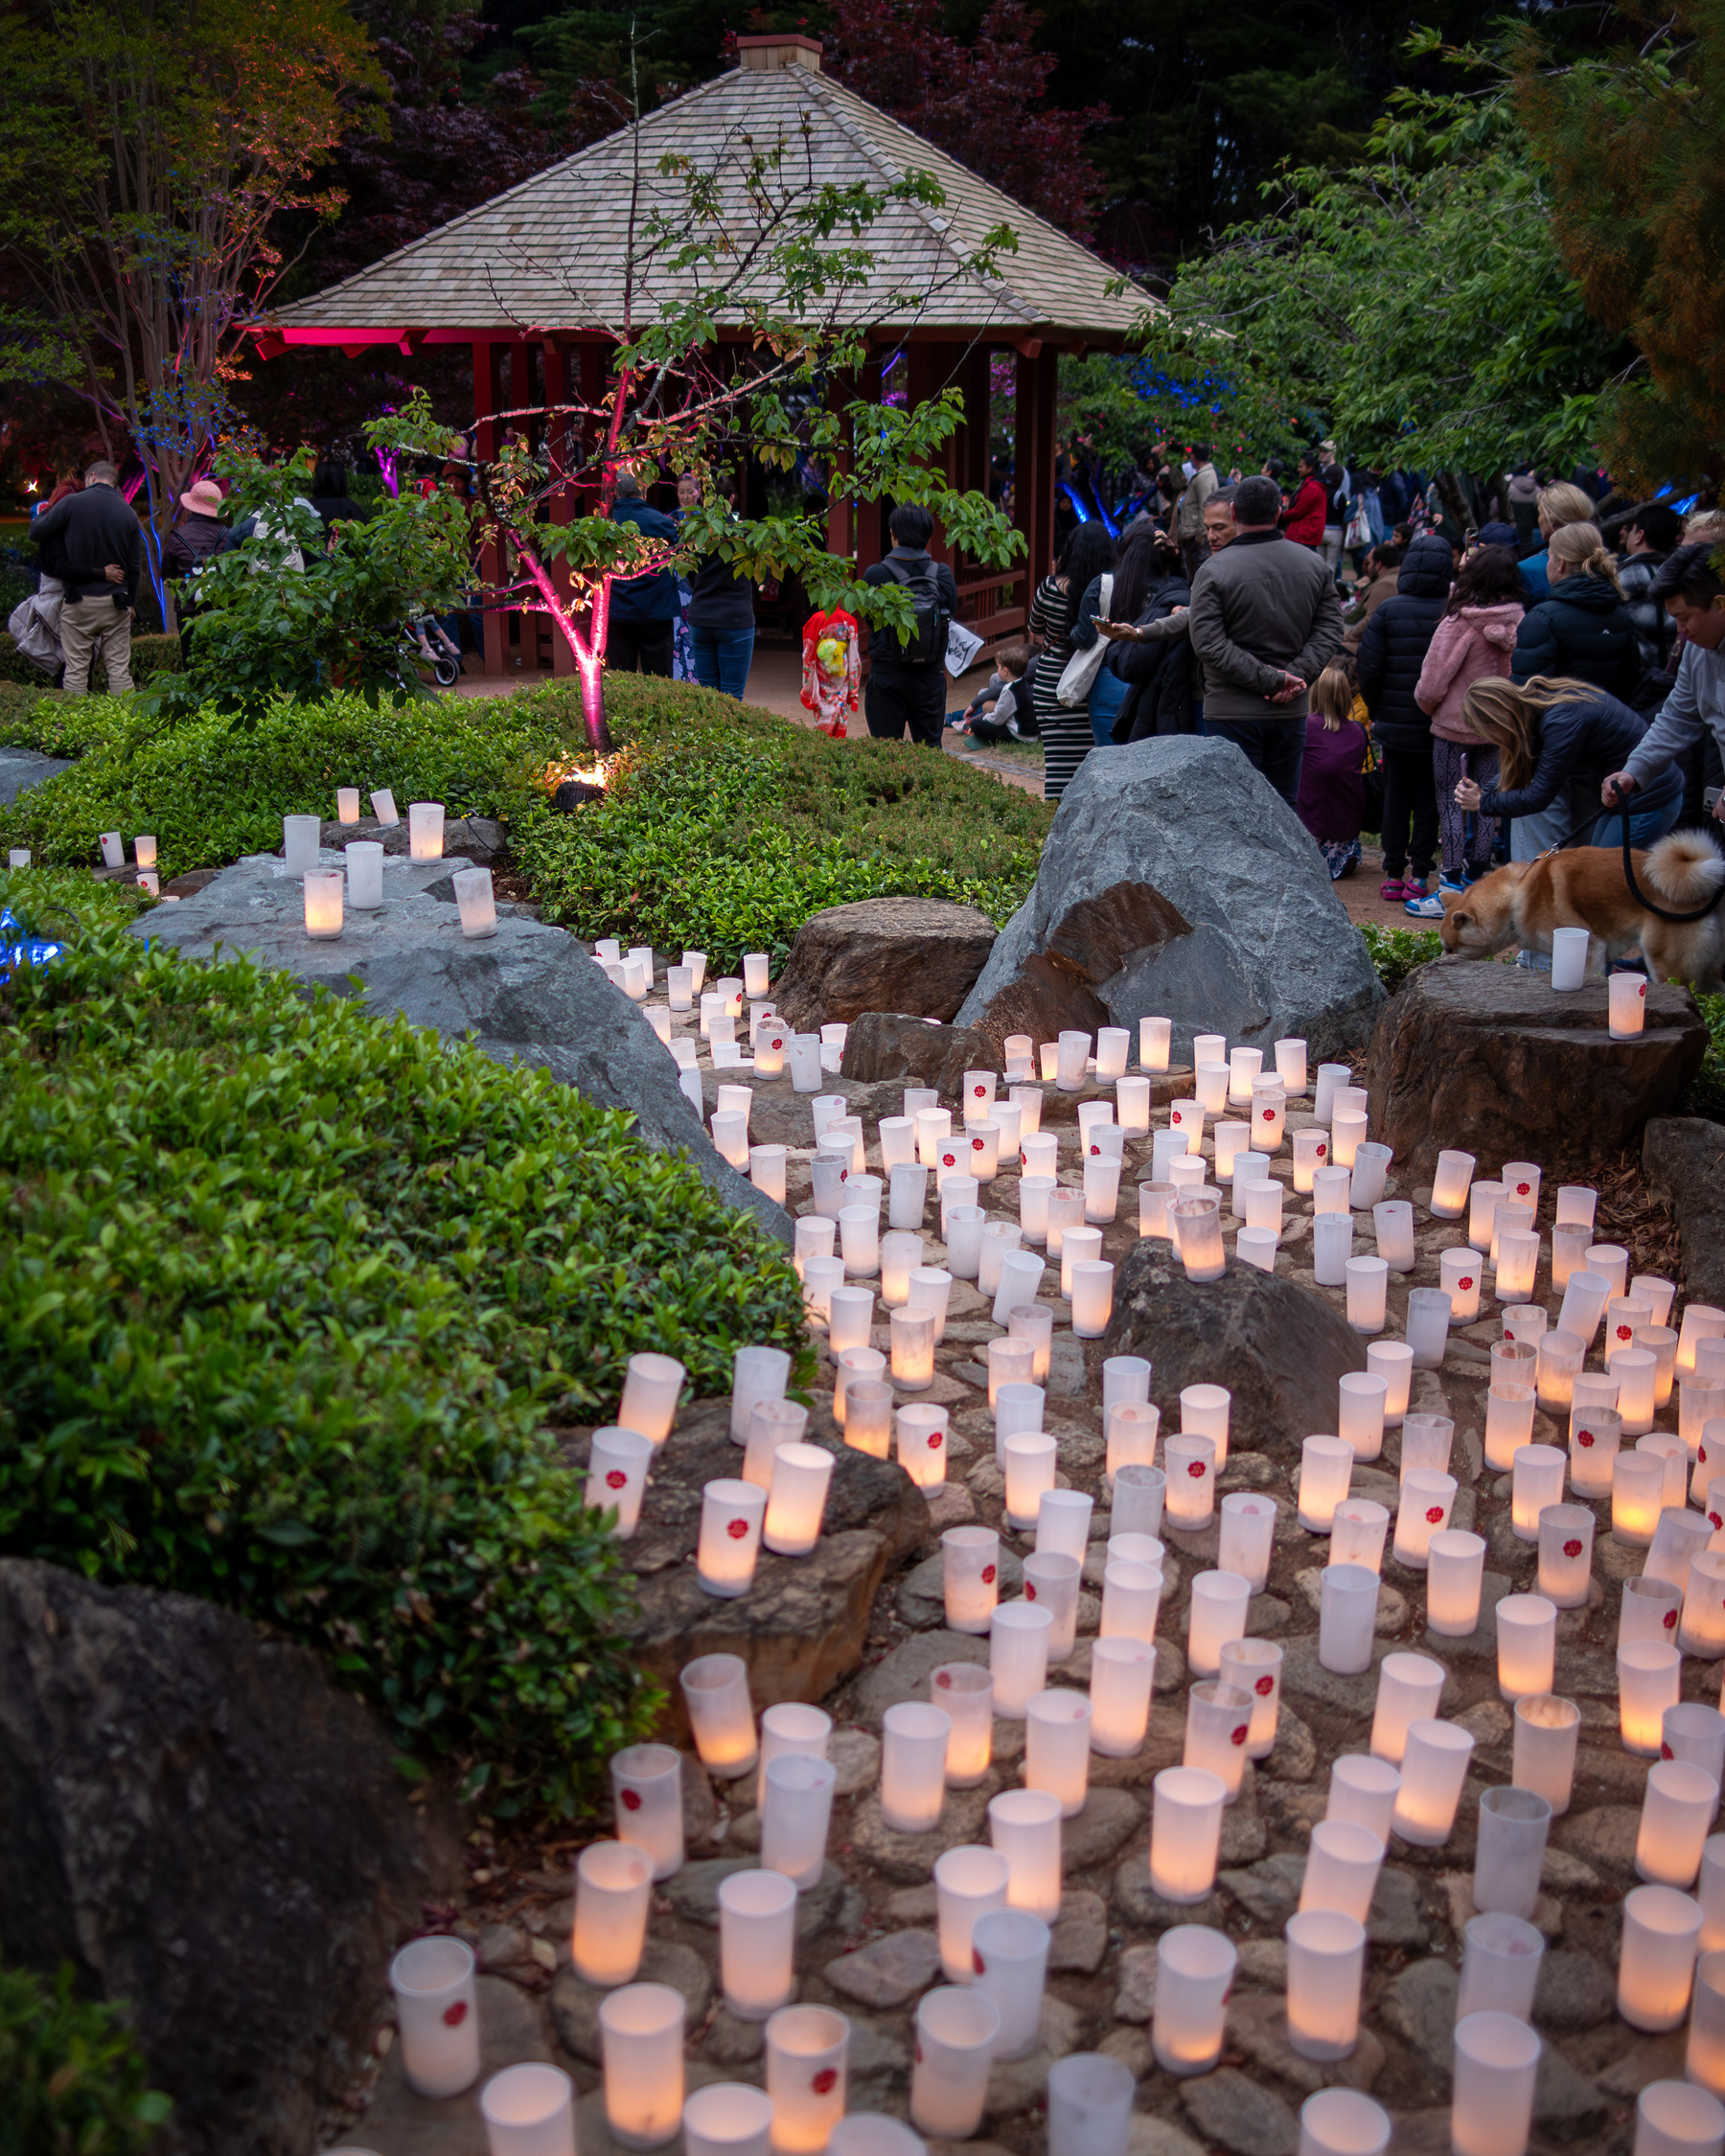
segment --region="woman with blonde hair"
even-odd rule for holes
[[[1537,526],[1541,539],[1547,542],[1547,551],[1525,560],[1519,564],[1532,599],[1537,601],[1549,596],[1548,559],[1550,541],[1557,531],[1571,525],[1592,522],[1595,515],[1595,502],[1582,489],[1567,482],[1558,482],[1540,489],[1536,498]]]
[[[1646,729],[1641,715],[1585,679],[1535,677],[1522,684],[1494,678],[1477,680],[1465,695],[1465,717],[1475,732],[1498,750],[1499,768],[1496,783],[1484,787],[1465,777],[1454,788],[1454,801],[1464,812],[1512,819],[1512,858],[1519,862],[1570,841],[1622,849],[1622,818],[1617,813],[1598,814],[1605,776],[1622,769]],[[1631,845],[1646,848],[1672,827],[1682,808],[1682,773],[1672,767],[1636,791],[1628,824]]]
[[[1614,562],[1597,526],[1579,522],[1555,531],[1549,549],[1551,594],[1530,608],[1521,621],[1511,660],[1510,677],[1519,683],[1534,677],[1578,679],[1626,702],[1633,695],[1641,674],[1639,643]]]

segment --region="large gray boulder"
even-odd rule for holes
[[[334,1687],[308,1650],[261,1639],[242,1617],[187,1595],[97,1586],[74,1571],[12,1558],[0,1563],[0,1924],[7,1961],[50,1973],[70,1962],[81,1993],[122,2005],[157,2086],[175,2099],[160,2156],[304,2156],[321,2120],[366,2070],[393,1948],[425,1924],[425,1907],[461,1891],[461,1829],[454,1802],[434,1788],[425,1802],[398,1770],[396,1744],[362,1705]]]
[[[347,910],[339,938],[314,942],[305,933],[301,882],[277,856],[247,856],[180,903],[150,910],[132,931],[202,959],[221,947],[251,954],[341,996],[360,995],[379,1011],[394,1011],[452,1040],[468,1037],[494,1061],[541,1067],[595,1105],[630,1112],[646,1142],[660,1150],[684,1147],[701,1175],[727,1204],[748,1211],[781,1241],[792,1239],[787,1214],[723,1160],[679,1086],[677,1066],[634,1004],[609,981],[583,943],[519,908],[501,904],[496,936],[470,942],[461,932],[451,876],[465,861],[419,863],[391,855],[384,861],[384,906],[373,913]],[[328,866],[342,866],[343,854],[327,849],[319,858]]]
[[[1174,1020],[1174,1061],[1188,1061],[1193,1033],[1210,1031],[1267,1048],[1280,1036],[1305,1037],[1314,1063],[1366,1043],[1385,995],[1363,943],[1332,889],[1322,857],[1299,819],[1230,743],[1178,736],[1092,754],[1067,791],[1045,846],[1033,893],[1006,926],[954,1022],[999,1039],[1021,1030],[1049,1040],[1058,1026],[1133,1025],[1146,1014]]]

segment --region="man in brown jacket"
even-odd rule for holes
[[[1351,652],[1357,650],[1368,621],[1380,605],[1397,593],[1399,569],[1404,550],[1391,542],[1385,542],[1371,550],[1367,559],[1368,580],[1355,586],[1355,597],[1343,616],[1347,625],[1344,639],[1345,647]]]

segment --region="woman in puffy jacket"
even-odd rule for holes
[[[1438,624],[1415,688],[1415,700],[1431,720],[1433,771],[1438,810],[1441,860],[1440,889],[1409,908],[1424,918],[1441,919],[1443,891],[1459,892],[1489,868],[1498,830],[1494,818],[1476,814],[1469,837],[1468,818],[1454,800],[1456,787],[1463,778],[1495,785],[1498,768],[1498,750],[1473,728],[1465,714],[1466,694],[1476,680],[1507,677],[1518,631],[1526,609],[1527,591],[1514,557],[1506,546],[1485,546],[1469,556],[1460,567],[1446,612]]]
[[[1582,679],[1536,678],[1521,684],[1492,679],[1477,680],[1466,697],[1466,714],[1474,728],[1499,752],[1500,775],[1488,788],[1464,778],[1454,789],[1458,805],[1466,812],[1515,819],[1514,860],[1530,860],[1548,843],[1622,844],[1622,821],[1617,813],[1599,814],[1604,778],[1621,770],[1646,729],[1643,717],[1627,706]],[[1635,792],[1628,835],[1634,847],[1649,847],[1674,824],[1683,804],[1682,773],[1673,766]],[[1522,831],[1536,823],[1543,843],[1530,852]]]
[[[1373,742],[1382,757],[1384,770],[1383,848],[1384,877],[1379,895],[1392,903],[1422,901],[1437,851],[1438,812],[1434,787],[1430,722],[1414,697],[1427,654],[1447,607],[1454,578],[1454,554],[1447,540],[1431,532],[1414,539],[1399,567],[1397,595],[1384,602],[1368,622],[1358,649],[1357,680],[1369,711]]]
[[[1535,677],[1584,680],[1625,702],[1634,693],[1640,677],[1639,645],[1613,560],[1596,525],[1576,522],[1552,533],[1547,556],[1552,596],[1537,601],[1525,614],[1512,656],[1511,678],[1520,683]]]

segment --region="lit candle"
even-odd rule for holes
[[[618,1424],[643,1433],[656,1447],[664,1442],[670,1433],[686,1374],[684,1365],[673,1357],[643,1352],[630,1357],[618,1416]]]
[[[1381,1573],[1382,1555],[1391,1517],[1388,1507],[1373,1500],[1348,1497],[1336,1505],[1333,1521],[1327,1565],[1363,1567],[1376,1575]]]
[[[1224,1786],[1226,1803],[1235,1802],[1241,1790],[1252,1712],[1252,1695],[1243,1688],[1219,1678],[1196,1682],[1188,1687],[1183,1765],[1203,1768],[1216,1775]]]
[[[410,859],[416,861],[437,860],[443,858],[445,811],[443,803],[422,802],[409,804],[409,828]]]
[[[1301,1884],[1299,1909],[1327,1909],[1366,1921],[1387,1848],[1383,1840],[1368,1829],[1351,1822],[1325,1820],[1312,1828],[1306,1866]]]
[[[1164,1769],[1154,1777],[1149,1865],[1151,1891],[1163,1899],[1181,1905],[1203,1900],[1214,1886],[1226,1789],[1219,1778],[1204,1769],[1182,1767]]]
[[[1346,1497],[1354,1459],[1351,1446],[1340,1438],[1320,1434],[1302,1439],[1299,1493],[1299,1525],[1312,1534],[1328,1534],[1332,1529],[1336,1505]],[[1357,1260],[1352,1262],[1382,1266],[1380,1260]]]
[[[629,1843],[603,1841],[589,1845],[577,1859],[572,1957],[575,1971],[586,1983],[606,1988],[631,1983],[636,1974],[644,1942],[653,1873],[653,1865],[644,1850]]]
[[[1218,1570],[1195,1573],[1190,1583],[1186,1650],[1187,1664],[1192,1676],[1208,1677],[1219,1675],[1221,1648],[1226,1641],[1245,1635],[1251,1590],[1248,1581],[1235,1574]]]
[[[1139,1020],[1139,1068],[1156,1072],[1166,1071],[1169,1067],[1171,1048],[1172,1020],[1161,1017],[1144,1017]]]
[[[1402,1652],[1388,1655],[1380,1667],[1369,1746],[1372,1755],[1399,1767],[1405,1755],[1408,1731],[1413,1722],[1435,1718],[1447,1677],[1443,1665],[1419,1655]]]
[[[1612,975],[1608,980],[1608,1032],[1611,1039],[1627,1041],[1642,1037],[1648,982],[1644,977],[1629,974]]]
[[[950,1724],[943,1775],[947,1787],[974,1787],[982,1780],[989,1770],[992,1750],[993,1681],[991,1670],[971,1663],[941,1664],[931,1673],[931,1697],[948,1715]]]
[[[1663,1742],[1662,1719],[1666,1709],[1678,1701],[1681,1677],[1681,1658],[1677,1648],[1660,1641],[1642,1640],[1620,1644],[1617,1653],[1621,1737],[1624,1749],[1644,1757],[1659,1757]]]
[[[1448,1526],[1458,1486],[1455,1477],[1428,1470],[1412,1470],[1403,1478],[1395,1518],[1393,1552],[1397,1562],[1418,1571],[1426,1570],[1428,1547],[1433,1534]]]
[[[1616,1460],[1621,1448],[1622,1430],[1622,1418],[1614,1410],[1573,1405],[1570,1419],[1570,1483],[1576,1495],[1592,1500],[1608,1499],[1612,1494]]]
[[[1677,1645],[1681,1653],[1711,1661],[1725,1658],[1725,1553],[1703,1548],[1690,1559]],[[1693,1515],[1680,1515],[1685,1526],[1692,1530]]]
[[[303,883],[305,929],[311,940],[333,940],[342,932],[344,878],[341,869],[311,868],[305,873]]]
[[[777,1870],[762,1869],[732,1873],[722,1881],[718,1890],[722,1983],[726,2008],[737,2020],[762,2022],[787,2003],[794,1987],[794,1943],[797,1892],[796,1884]]]
[[[1561,1503],[1567,1455],[1555,1446],[1530,1443],[1517,1449],[1512,1460],[1512,1532],[1518,1540],[1536,1544],[1539,1536],[1539,1515],[1548,1505]]]
[[[1166,1513],[1169,1525],[1186,1533],[1200,1529],[1208,1522],[1213,1510],[1215,1473],[1215,1445],[1208,1436],[1181,1433],[1167,1437],[1164,1443],[1165,1473],[1167,1478]]]
[[[1538,1594],[1557,1610],[1585,1607],[1590,1594],[1595,1516],[1585,1505],[1559,1504],[1545,1507],[1540,1515]],[[1544,1690],[1550,1686],[1538,1686],[1531,1689]]]
[[[481,2061],[474,1955],[464,1942],[448,1937],[431,1937],[413,1940],[394,1955],[388,1978],[395,1998],[404,2076],[415,2095],[446,2099],[470,2087],[479,2074]]]
[[[886,1826],[904,1833],[927,1833],[936,1825],[944,1800],[946,1760],[952,1719],[942,1709],[918,1702],[901,1702],[887,1709],[883,1718],[882,1811]]]
[[[847,2098],[847,2057],[850,2025],[845,2016],[819,2005],[784,2007],[770,2018],[766,2031],[766,2089],[772,2105],[772,2140],[775,2156],[823,2156],[837,2123],[843,2118]]]
[[[684,1849],[680,1755],[668,1745],[645,1744],[626,1748],[611,1755],[610,1768],[618,1840],[640,1847],[653,1863],[656,1881],[675,1875],[684,1862]]]
[[[1279,1700],[1284,1651],[1280,1645],[1273,1641],[1242,1638],[1225,1643],[1221,1653],[1221,1680],[1244,1691],[1251,1701],[1251,1722],[1245,1749],[1246,1757],[1254,1760],[1264,1758],[1274,1750],[1279,1715]]]
[[[1130,1636],[1098,1637],[1092,1648],[1090,1689],[1091,1709],[1090,1744],[1092,1751],[1104,1756],[1132,1756],[1139,1751],[1146,1736],[1151,1705],[1156,1654],[1154,1645]]]
[[[1454,2039],[1454,2091],[1449,2130],[1453,2156],[1523,2156],[1530,2134],[1541,2039],[1528,2024],[1502,2012],[1484,2009],[1457,2023]]]
[[[1158,2066],[1177,2078],[1208,2073],[1219,2060],[1225,2037],[1226,2006],[1237,1965],[1237,1952],[1225,1934],[1206,1925],[1176,1925],[1165,1930],[1156,1943],[1157,1978],[1152,2028],[1152,2050]]]
[[[740,1657],[729,1654],[708,1654],[693,1660],[679,1671],[679,1683],[699,1755],[709,1774],[728,1780],[746,1775],[755,1766],[758,1751],[747,1665]],[[755,1490],[757,1500],[765,1494]]]
[[[1429,1630],[1442,1637],[1467,1637],[1478,1629],[1481,1611],[1485,1543],[1483,1536],[1450,1527],[1435,1533],[1428,1544],[1427,1621]]]
[[[1695,1966],[1692,2004],[1685,2064],[1687,2078],[1717,2096],[1725,2092],[1725,1952],[1706,1946],[1707,1929],[1705,1922],[1702,1935],[1704,1947]]]
[[[1436,1720],[1413,1722],[1409,1728],[1392,1822],[1393,1833],[1415,1846],[1440,1846],[1449,1840],[1474,1743],[1471,1733],[1456,1724]]]
[[[764,1868],[784,1873],[803,1892],[817,1884],[824,1864],[837,1771],[829,1760],[790,1753],[770,1761],[765,1774],[766,1787],[761,1810],[762,1823],[761,1860]]]
[[[1007,1860],[1008,1870],[1007,1904],[1052,1923],[1059,1915],[1062,1865],[1061,1810],[1059,1800],[1048,1791],[1020,1789],[992,1797],[987,1805],[991,1846]]]
[[[1665,1462],[1657,1454],[1637,1452],[1618,1452],[1613,1463],[1612,1506],[1613,1540],[1625,1547],[1645,1548],[1651,1546],[1665,1497]]]
[[[935,1860],[932,1874],[935,1891],[937,1929],[943,1972],[951,1983],[968,1984],[973,1980],[974,1931],[978,1920],[992,1913],[1005,1910],[1009,1873],[1008,1862],[997,1849],[969,1845],[948,1849]]]
[[[1382,1845],[1387,1846],[1401,1778],[1400,1771],[1387,1762],[1365,1755],[1343,1755],[1333,1762],[1330,1773],[1325,1818],[1332,1822],[1344,1822],[1364,1827]]]
[[[995,1529],[979,1526],[965,1526],[942,1532],[943,1590],[946,1619],[949,1629],[975,1635],[988,1634],[998,1602],[1000,1539]]]
[[[1636,1846],[1635,1869],[1643,1880],[1686,1890],[1694,1884],[1719,1796],[1719,1782],[1691,1761],[1665,1757],[1648,1768]]]
[[[1356,2046],[1367,1941],[1365,1927],[1356,1917],[1331,1909],[1308,1909],[1290,1916],[1284,1928],[1288,1951],[1287,2018],[1289,2046],[1300,2056],[1326,2061],[1350,2056]]]
[[[632,1539],[637,1527],[649,1465],[654,1452],[651,1441],[633,1430],[614,1427],[594,1430],[591,1440],[589,1467],[583,1500],[586,1505],[617,1514],[613,1533],[621,1541]]]
[[[1556,1608],[1545,1595],[1536,1594],[1517,1594],[1505,1596],[1496,1607],[1499,1696],[1510,1704],[1525,1696],[1550,1694],[1554,1673]]]
[[[961,2140],[974,2134],[981,2124],[995,2043],[1001,2024],[995,2003],[976,1985],[968,1988],[943,1985],[924,1994],[917,2004],[908,2109],[912,2124],[922,2133],[946,2140]]]
[[[767,1494],[754,1484],[724,1477],[703,1485],[697,1562],[697,1583],[705,1594],[722,1598],[735,1598],[745,1594],[752,1584],[764,1523]]]
[[[1246,1578],[1253,1594],[1265,1591],[1278,1509],[1274,1499],[1262,1494],[1236,1491],[1221,1499],[1218,1569]],[[1302,1478],[1301,1494],[1306,1495]]]
[[[1657,2034],[1680,2027],[1688,2011],[1702,1919],[1701,1906],[1689,1895],[1668,1886],[1648,1885],[1631,1891],[1622,1898],[1622,1931],[1618,1968],[1617,2011],[1631,2027]]]

